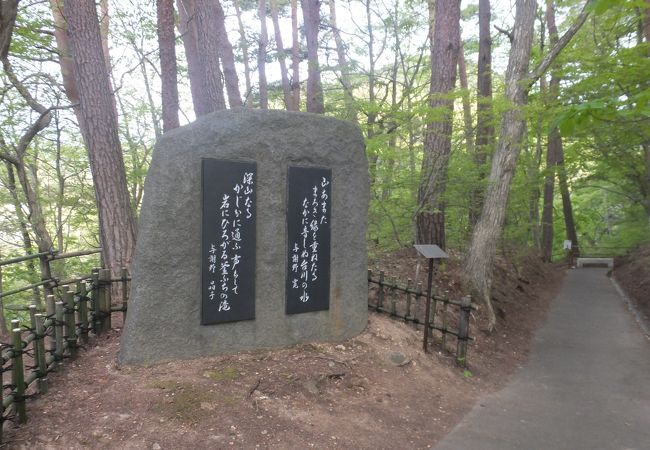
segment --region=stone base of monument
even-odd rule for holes
[[[250,349],[279,347],[308,342],[345,340],[361,332],[367,324],[367,262],[365,240],[369,194],[368,170],[362,135],[353,124],[311,114],[239,109],[214,113],[164,135],[156,145],[146,183],[140,218],[129,309],[121,340],[120,363],[148,364],[166,360],[230,353]]]

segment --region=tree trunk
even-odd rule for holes
[[[513,33],[514,37],[505,78],[506,90],[506,98],[512,106],[503,113],[498,143],[493,158],[490,176],[481,215],[474,229],[466,266],[467,275],[477,298],[485,302],[489,315],[488,329],[492,330],[497,323],[490,296],[492,277],[492,270],[496,254],[497,243],[503,227],[509,191],[521,145],[525,126],[525,119],[523,108],[527,100],[528,87],[524,81],[528,76],[528,69],[533,38],[536,4],[536,0],[521,0],[516,3],[516,13]]]
[[[14,209],[18,222],[23,242],[23,247],[27,255],[33,254],[33,250],[32,241],[29,232],[25,215],[23,211],[17,189],[14,170],[14,167],[10,162],[5,162],[8,176],[7,183],[7,187],[14,204]],[[33,276],[34,282],[39,278],[39,271],[38,273],[33,259],[26,262],[28,272]],[[39,287],[32,288],[32,296],[34,299],[36,305],[41,306],[41,297]]]
[[[63,10],[63,0],[50,0],[51,9],[54,23],[54,35],[59,56],[59,64],[62,76],[64,91],[69,101],[73,106],[73,110],[77,119],[80,128],[84,127],[80,113],[79,98],[79,93],[75,82],[74,63],[70,53],[70,45],[67,32],[67,23],[64,17]]]
[[[205,82],[205,91],[201,94],[208,97],[210,112],[226,109],[226,105],[224,95],[223,74],[219,62],[220,58],[218,42],[219,36],[215,25],[217,21],[214,6],[213,0],[194,0],[194,18],[196,19],[197,37],[197,46],[200,64],[203,71]]]
[[[244,67],[245,86],[246,90],[244,97],[245,102],[252,91],[250,75],[249,50],[248,43],[244,26],[241,15],[240,0],[233,0],[233,4],[237,18],[239,35],[240,37],[239,41],[242,54],[242,60]]]
[[[163,131],[167,131],[179,127],[179,105],[177,81],[177,70],[175,46],[174,19],[174,13],[173,0],[157,0],[158,41],[159,45],[161,73],[161,89],[162,109]]]
[[[194,0],[177,0],[177,5],[179,13],[179,28],[183,42],[187,62],[189,79],[194,111],[196,116],[199,117],[210,113],[212,109],[209,98],[206,94],[207,88],[207,83],[198,48],[198,30],[194,4]]]
[[[345,46],[338,27],[336,15],[336,9],[335,0],[329,0],[330,24],[336,47],[338,62],[338,67],[340,74],[340,82],[343,88],[343,92],[346,111],[344,119],[357,122],[357,112],[352,92],[352,85],[349,74],[349,66],[346,55]]]
[[[539,178],[539,169],[541,164],[542,150],[543,146],[542,143],[543,125],[541,116],[540,114],[536,125],[535,136],[535,151],[531,158],[530,166],[527,174],[530,186],[531,185],[529,201],[529,219],[531,239],[534,247],[540,249],[541,247],[539,204],[541,193],[538,180]]]
[[[572,245],[571,256],[574,259],[580,256],[580,248],[573,213],[572,204],[568,187],[566,169],[564,163],[564,158],[562,141],[560,136],[556,157],[556,165],[558,177],[558,184],[561,193],[563,206],[563,212],[567,239],[571,241]],[[650,171],[648,174],[649,186],[650,188]],[[648,214],[650,219],[650,209],[648,209]]]
[[[579,245],[573,216],[573,212],[564,164],[563,144],[559,129],[556,127],[549,132],[549,152],[552,145],[554,155],[555,169],[558,175],[560,191],[562,197],[564,218],[566,231],[566,238],[571,241],[572,247],[571,251],[572,259],[579,256]],[[555,46],[559,40],[558,32],[555,19],[555,13],[553,0],[547,0],[546,17],[550,43]],[[556,67],[551,73],[551,80],[549,86],[549,92],[550,96],[549,101],[553,106],[557,106],[559,99],[561,77]]]
[[[270,0],[270,6],[272,21],[274,29],[274,38],[276,45],[276,49],[278,61],[280,67],[283,96],[286,110],[290,110],[292,101],[291,96],[291,88],[286,63],[286,56],[283,44],[280,26],[279,23],[277,0]]]
[[[445,248],[444,213],[444,196],[446,187],[448,164],[451,151],[453,108],[453,99],[450,95],[454,88],[460,49],[460,0],[437,0],[435,10],[435,24],[431,46],[431,80],[429,96],[429,108],[438,117],[427,124],[424,145],[424,151],[418,200],[417,229],[417,242],[422,243],[431,243]]]
[[[8,336],[8,331],[6,323],[5,315],[4,310],[4,298],[0,298],[0,338],[3,342],[7,342],[5,340]],[[3,277],[2,266],[0,266],[0,292],[3,292]],[[0,259],[3,257],[0,253]]]
[[[118,123],[112,107],[109,74],[103,62],[102,46],[98,20],[94,2],[83,0],[65,0],[65,16],[67,20],[69,41],[74,63],[75,82],[79,92],[80,110],[85,126],[81,129],[88,153],[99,214],[100,236],[105,264],[116,275],[122,266],[130,268],[134,253],[136,234],[133,215],[130,206],[124,166],[118,133]]]
[[[291,0],[291,11],[292,33],[292,78],[291,82],[292,100],[292,104],[289,110],[296,111],[300,111],[300,75],[299,71],[300,59],[300,43],[298,29],[298,9],[297,4],[298,0]]]
[[[268,88],[266,74],[266,51],[268,43],[268,38],[266,20],[266,0],[258,0],[258,14],[260,22],[260,36],[257,61],[258,63],[259,87],[260,108],[264,109],[268,109]]]
[[[541,252],[542,260],[548,262],[552,261],[553,231],[553,206],[554,196],[555,174],[556,157],[558,144],[559,134],[556,129],[549,133],[547,145],[546,170],[545,174],[543,194],[543,205],[541,225]],[[562,145],[560,140],[559,145]]]
[[[490,31],[491,11],[490,0],[479,0],[479,46],[477,76],[477,120],[476,143],[476,153],[474,157],[478,174],[477,185],[472,191],[470,198],[470,209],[469,220],[472,227],[476,224],[483,204],[484,192],[483,184],[486,174],[485,166],[489,152],[494,140],[494,129],[492,113],[492,83],[491,60],[491,50],[492,44]]]
[[[217,43],[219,55],[223,68],[223,73],[229,106],[233,108],[242,106],[241,95],[239,89],[239,83],[235,63],[235,59],[233,49],[228,37],[225,22],[225,15],[223,9],[219,0],[213,0],[214,15],[215,21],[213,25],[216,27],[217,35]]]
[[[324,113],[324,101],[318,57],[318,36],[320,25],[320,0],[301,0],[306,41],[307,45],[308,67],[308,74],[306,98],[307,106],[307,112],[320,114]]]
[[[464,134],[466,145],[466,150],[469,155],[474,155],[473,125],[471,108],[466,64],[464,54],[464,47],[461,39],[459,46],[458,70],[460,85],[462,92],[463,121],[464,123]]]

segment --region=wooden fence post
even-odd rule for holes
[[[448,307],[449,303],[446,298],[444,302],[443,300],[443,310],[442,315],[443,313],[442,326],[442,333],[441,346],[443,351],[447,350],[446,349],[447,338],[448,316]]]
[[[87,343],[88,339],[88,332],[89,328],[88,319],[88,304],[87,291],[85,282],[77,283],[78,301],[78,308],[77,312],[78,314],[80,327],[79,334],[79,339],[81,344]]]
[[[56,321],[55,310],[55,299],[54,295],[48,295],[46,298],[46,316],[49,321],[51,327],[53,331],[50,336],[48,347],[48,352],[55,356],[56,348],[55,333],[54,333]]]
[[[384,282],[385,275],[384,271],[380,271],[379,284],[379,288],[378,299],[376,307],[376,310],[379,311],[383,307],[384,299],[385,299]]]
[[[104,300],[100,306],[102,325],[102,330],[107,331],[111,329],[111,273],[110,269],[100,269],[99,274],[100,285],[103,292],[102,299]]]
[[[64,346],[63,331],[64,311],[63,302],[55,302],[55,320],[54,324],[55,344],[55,360],[59,366],[63,363]]]
[[[411,289],[412,279],[408,277],[407,281],[406,302],[405,313],[404,320],[407,321],[409,320],[411,309],[411,301],[412,303],[411,294]]]
[[[25,423],[27,420],[25,402],[25,389],[24,376],[23,353],[23,349],[21,335],[21,330],[18,321],[12,321],[12,325],[15,325],[12,330],[13,361],[12,372],[12,382],[15,387],[14,400],[15,410],[17,414],[19,423]]]
[[[457,358],[457,363],[464,367],[466,366],[467,344],[469,337],[469,323],[471,311],[471,296],[466,296],[462,298],[461,303],[458,326]]]
[[[33,304],[29,306],[30,322],[30,326],[35,337],[32,342],[32,346],[34,354],[34,365],[36,366],[37,370],[38,389],[39,393],[46,391],[45,384],[45,380],[41,377],[45,377],[47,371],[43,372],[41,361],[43,359],[44,347],[41,350],[42,338],[43,340],[42,331],[42,325],[38,323],[37,316],[37,306]],[[42,316],[39,313],[38,316]]]
[[[99,269],[96,268],[92,270],[91,278],[92,280],[92,289],[91,293],[92,309],[92,326],[93,330],[96,335],[100,335],[102,332],[102,323],[100,317],[101,316],[100,309],[100,305],[102,301],[103,291],[100,286],[99,275]]]
[[[4,417],[4,410],[5,412],[4,403],[4,388],[0,388],[0,418]],[[3,377],[4,370],[0,370],[0,387],[4,387],[4,375]],[[4,421],[0,420],[0,443],[2,443],[3,433],[3,427],[1,426],[3,422]],[[4,358],[2,358],[3,363],[4,362]],[[1,365],[4,366],[4,364]]]
[[[71,289],[71,285],[67,287],[63,293],[65,323],[65,332],[64,336],[68,343],[68,348],[72,357],[76,352],[77,340],[74,299],[74,293]]]
[[[37,338],[34,342],[35,348],[38,348],[37,360],[39,376],[38,381],[38,387],[39,393],[47,393],[47,376],[48,372],[47,367],[45,347],[45,337],[44,316],[41,314],[35,314],[36,330]]]
[[[124,266],[121,270],[122,290],[122,296],[123,322],[126,321],[128,301],[128,270]]]
[[[395,316],[397,315],[397,298],[396,292],[397,286],[397,282],[395,277],[393,277],[392,280],[392,288],[390,292],[390,297],[391,307],[390,316],[394,317]]]
[[[416,289],[416,306],[423,294],[422,289],[422,283],[418,281]],[[417,312],[418,310],[417,305],[413,315],[413,320],[415,324],[421,323],[417,317]]]

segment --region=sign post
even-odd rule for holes
[[[429,325],[431,304],[432,285],[433,267],[434,259],[446,259],[449,257],[447,253],[442,250],[439,246],[432,244],[427,244],[425,245],[414,245],[415,249],[424,257],[429,260],[429,268],[427,290],[424,331],[423,344],[423,349],[425,353],[428,353]]]

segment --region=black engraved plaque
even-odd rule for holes
[[[202,244],[201,261],[202,297],[201,324],[205,325],[244,320],[255,319],[256,196],[256,163],[231,161],[212,159],[202,159]]]
[[[331,231],[330,227],[331,209],[331,169],[308,167],[290,166],[288,170],[288,195],[287,218],[288,245],[286,291],[286,314],[294,314],[329,309],[330,273],[330,251]]]

